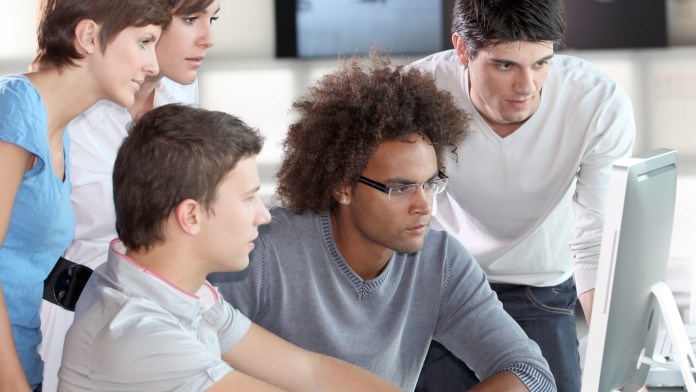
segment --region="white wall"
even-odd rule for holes
[[[273,58],[275,41],[274,36],[274,0],[221,0],[221,10],[219,23],[216,27],[216,49],[210,52],[211,56],[229,59],[242,58]]]

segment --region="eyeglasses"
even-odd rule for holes
[[[438,178],[433,179],[425,182],[391,187],[370,179],[363,176],[358,177],[357,181],[387,194],[389,200],[394,201],[399,201],[415,193],[419,187],[422,187],[426,195],[432,195],[440,193],[445,189],[448,181],[448,177],[440,171],[438,173]]]

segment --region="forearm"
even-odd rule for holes
[[[224,377],[222,379],[206,390],[206,392],[224,392],[237,390],[261,392],[280,392],[284,390],[244,374],[238,371],[231,371]]]
[[[382,391],[386,392],[391,391],[404,391],[385,380],[359,367],[329,356],[317,354],[318,365],[315,373],[316,381],[316,387],[315,391],[334,391],[338,392],[345,391]]]
[[[238,370],[255,378],[289,391],[305,392],[310,391],[347,391],[383,392],[402,391],[381,378],[361,368],[338,359],[306,350],[294,345],[271,333],[253,323],[245,336],[234,346],[222,355],[222,359]]]
[[[579,299],[586,321],[588,325],[590,325],[593,306],[594,294],[595,289],[591,289],[579,295]]]
[[[11,325],[2,289],[2,285],[0,283],[0,347],[3,347],[0,351],[0,392],[9,391],[7,392],[25,391],[29,392],[30,388],[27,381],[16,350],[12,333]]]
[[[495,374],[470,389],[471,392],[485,392],[489,391],[494,392],[499,392],[503,391],[508,392],[529,392],[529,390],[521,380],[512,372],[503,371]]]

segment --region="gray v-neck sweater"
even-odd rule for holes
[[[431,338],[439,341],[466,363],[482,380],[502,370],[512,370],[534,391],[554,390],[552,376],[537,346],[508,315],[489,286],[482,270],[459,242],[444,232],[429,230],[422,250],[412,254],[395,253],[384,270],[377,278],[367,281],[360,278],[343,259],[332,237],[329,214],[294,214],[282,208],[272,208],[272,223],[261,227],[249,268],[240,273],[211,275],[209,279],[230,303],[255,322],[303,348],[340,358],[369,370],[408,390],[414,390]]]

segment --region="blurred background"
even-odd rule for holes
[[[263,183],[262,196],[268,204],[273,204],[274,174],[281,153],[280,144],[293,117],[290,104],[316,80],[339,64],[339,57],[363,53],[375,42],[398,63],[408,63],[429,53],[449,48],[451,0],[221,0],[220,18],[216,23],[216,42],[199,74],[202,107],[236,114],[262,132],[268,139],[259,160]],[[680,304],[687,304],[696,249],[696,127],[691,115],[696,113],[696,0],[566,0],[568,25],[566,44],[559,52],[579,56],[603,68],[621,84],[633,101],[638,133],[634,153],[659,147],[676,148],[679,154],[679,173],[677,204],[671,253],[670,284]],[[36,0],[0,0],[0,14],[6,15],[0,26],[0,74],[25,72],[34,55]]]

